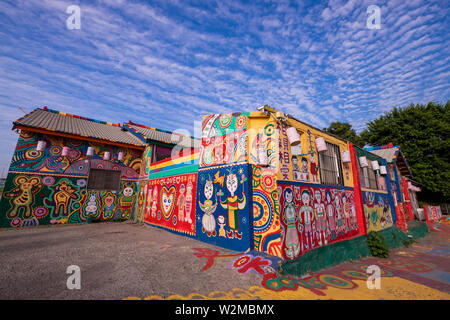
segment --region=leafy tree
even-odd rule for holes
[[[445,105],[429,101],[428,105],[412,104],[403,109],[395,108],[391,111],[368,123],[367,128],[359,135],[365,142],[374,146],[385,145],[391,142],[395,145],[399,145],[412,171],[414,180],[420,182],[423,190],[418,195],[422,200],[441,203],[450,201],[450,100]]]
[[[364,145],[364,140],[360,138],[356,132],[349,123],[345,123],[337,121],[331,123],[328,128],[324,128],[323,131],[327,132],[339,137],[347,140],[358,146],[363,147]]]

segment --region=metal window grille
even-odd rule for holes
[[[344,185],[343,180],[342,168],[340,152],[339,146],[326,142],[327,151],[319,153],[319,166],[322,184],[331,185],[337,185],[342,186]]]
[[[109,190],[120,191],[120,185],[121,171],[114,170],[98,169],[90,169],[89,174],[87,188],[91,190]]]
[[[360,173],[361,187],[373,189],[378,189],[378,186],[377,177],[372,167],[372,165],[371,161],[368,161],[368,167],[360,168]]]

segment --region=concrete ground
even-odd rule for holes
[[[389,259],[368,258],[343,264],[300,279],[276,274],[278,259],[253,252],[245,253],[233,252],[156,228],[128,222],[57,226],[0,231],[0,299],[211,299],[450,299],[450,226],[443,224],[435,224],[432,233],[410,247],[394,250]],[[380,289],[368,290],[366,282],[366,267],[373,264],[380,266],[382,276]],[[69,276],[65,271],[69,265],[78,265],[81,270],[81,290],[68,290],[66,283]]]

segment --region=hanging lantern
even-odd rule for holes
[[[359,157],[360,168],[361,167],[368,167],[368,165],[367,158],[364,156],[363,156]]]
[[[302,153],[301,150],[301,146],[300,144],[298,145],[292,146],[291,144],[291,154],[294,155],[298,155]]]
[[[110,152],[105,152],[103,158],[103,160],[109,160],[110,158]]]
[[[315,139],[315,141],[316,147],[318,152],[323,152],[327,151],[327,147],[325,141],[323,137],[319,137]]]
[[[46,141],[42,140],[39,140],[37,146],[36,150],[38,151],[42,151],[41,152],[45,150],[46,145]]]
[[[375,170],[379,170],[380,168],[378,161],[374,160],[370,163],[372,163],[372,169]]]
[[[70,152],[70,148],[66,146],[64,146],[62,150],[62,154],[60,155],[64,156],[68,156],[69,152]]]
[[[342,160],[344,163],[348,163],[351,162],[350,153],[348,150],[344,150],[343,152],[342,150]]]
[[[300,141],[300,136],[295,127],[289,127],[286,131],[287,136],[290,144],[292,145],[290,146],[295,146],[299,144],[300,144],[301,140]]]
[[[385,175],[387,174],[387,170],[386,166],[380,166],[380,173],[381,175]]]
[[[94,147],[89,147],[88,146],[87,153],[86,152],[87,156],[93,156],[94,152]]]
[[[124,156],[123,152],[119,152],[118,155],[118,160],[121,161],[123,160],[123,156]]]

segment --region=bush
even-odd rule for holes
[[[368,235],[367,241],[372,256],[384,258],[388,258],[389,256],[389,248],[387,243],[386,240],[383,235],[378,232],[371,231]]]

